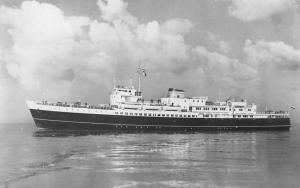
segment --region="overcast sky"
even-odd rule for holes
[[[272,109],[288,109],[291,104],[300,110],[300,18],[300,3],[296,0],[133,0],[44,0],[37,1],[0,0],[0,122],[27,121],[31,119],[25,104],[25,100],[43,100],[74,101],[79,99],[93,103],[108,103],[108,97],[114,78],[118,84],[127,84],[130,78],[136,79],[136,67],[140,62],[147,71],[147,77],[142,79],[142,88],[146,99],[157,98],[165,95],[169,87],[184,89],[188,96],[203,95],[211,99],[233,97],[239,100],[245,98],[250,102],[256,102],[262,110],[267,106]],[[296,117],[298,110],[292,113]]]

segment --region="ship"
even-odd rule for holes
[[[35,123],[38,128],[46,129],[65,130],[114,130],[169,131],[181,130],[185,131],[218,130],[289,130],[291,126],[290,119],[290,115],[288,111],[266,111],[258,112],[256,103],[247,103],[247,100],[243,100],[237,101],[229,98],[224,101],[217,100],[213,102],[208,100],[208,97],[204,96],[185,97],[185,90],[174,88],[169,88],[166,96],[155,100],[144,100],[141,89],[141,75],[146,74],[145,70],[138,67],[138,86],[137,90],[131,83],[127,86],[114,85],[110,94],[110,100],[109,104],[100,104],[94,105],[78,101],[73,103],[61,102],[49,102],[45,100],[39,101],[26,101],[28,107]]]

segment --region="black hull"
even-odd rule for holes
[[[290,118],[270,118],[252,119],[248,118],[242,119],[222,118],[176,118],[133,116],[102,115],[98,114],[68,113],[70,112],[59,112],[36,110],[30,109],[31,113],[37,127],[42,128],[49,129],[72,130],[138,130],[144,130],[175,131],[217,130],[288,130],[290,127]]]

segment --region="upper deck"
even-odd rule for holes
[[[126,104],[124,106],[118,107],[113,106],[105,104],[93,105],[86,103],[74,102],[76,103],[68,103],[56,102],[56,103],[44,101],[40,102],[30,101],[26,101],[30,109],[44,110],[49,111],[66,112],[77,113],[98,114],[113,115],[136,116],[161,117],[192,118],[235,118],[239,119],[244,118],[255,118],[253,119],[262,118],[289,118],[289,113],[284,111],[272,112],[274,111],[261,112],[253,114],[243,114],[241,113],[237,114],[225,112],[221,112],[210,109],[203,109],[206,111],[190,111],[182,109],[178,107],[167,106],[162,104],[158,105],[148,105],[147,103],[133,104],[132,105]]]

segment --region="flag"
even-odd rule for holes
[[[294,106],[290,106],[290,110],[291,109],[295,110],[296,108]]]
[[[147,75],[146,70],[144,69],[142,69],[142,72],[146,78]]]
[[[146,77],[147,76],[146,69],[143,69],[139,67],[137,72],[140,74],[142,74]]]

